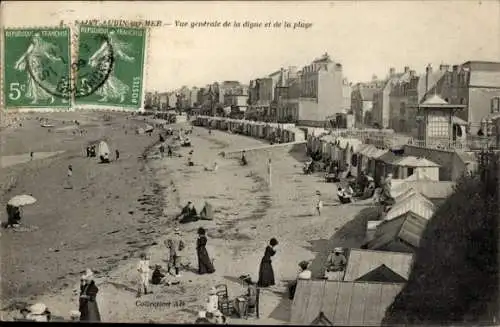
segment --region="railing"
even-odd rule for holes
[[[491,137],[479,136],[469,136],[465,139],[451,141],[447,138],[431,138],[426,141],[412,138],[407,144],[421,147],[425,147],[430,148],[447,150],[451,151],[460,150],[466,151],[488,149],[498,149],[498,145],[496,140],[496,136]]]

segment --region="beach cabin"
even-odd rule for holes
[[[324,325],[329,323],[333,326],[339,325],[344,326],[380,326],[385,314],[386,310],[403,287],[404,283],[347,282],[343,281],[299,280],[292,305],[290,322],[294,325],[311,325],[315,324]]]
[[[435,211],[435,206],[431,201],[421,194],[410,189],[408,191],[399,196],[395,198],[396,203],[392,207],[387,213],[383,220],[389,220],[394,219],[409,212],[416,214],[425,219],[429,220],[433,215]]]
[[[393,179],[399,179],[398,168],[399,167],[394,164],[401,159],[401,156],[396,155],[392,151],[388,151],[376,159],[375,160],[375,166],[376,176],[383,177],[387,176],[387,174],[392,173],[393,175]]]
[[[374,235],[365,245],[366,249],[398,252],[413,253],[415,249],[419,246],[420,238],[429,220],[434,214],[435,207],[432,202],[413,190],[414,189],[410,189],[396,197],[396,203],[389,211],[384,218],[383,222],[379,223],[377,227]]]
[[[419,176],[425,176],[429,179],[435,181],[439,181],[439,171],[440,165],[429,160],[424,158],[412,156],[405,156],[394,162],[393,161],[393,166],[396,166],[398,174],[397,177],[399,179],[405,179],[414,174],[418,171]]]
[[[359,249],[350,249],[344,277],[344,281],[358,281],[381,282],[398,283],[407,281],[413,264],[413,254],[392,252],[378,251]]]
[[[361,169],[374,178],[375,182],[378,183],[381,177],[380,172],[377,172],[376,167],[376,160],[389,151],[390,150],[384,149],[379,149],[372,145],[365,144],[362,146],[360,145],[357,152],[357,159],[361,164]]]

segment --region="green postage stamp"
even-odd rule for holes
[[[78,46],[78,60],[76,64],[75,75],[75,104],[80,105],[108,106],[132,109],[139,109],[142,105],[142,93],[144,73],[144,57],[146,41],[146,28],[128,28],[114,27],[80,26]]]
[[[27,28],[25,29],[5,29],[4,34],[4,98],[6,108],[53,108],[70,107],[70,98],[58,91],[62,83],[69,83],[71,66],[70,59],[70,30],[66,28]]]

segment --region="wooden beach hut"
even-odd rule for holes
[[[420,175],[424,175],[431,179],[435,181],[439,181],[439,171],[440,165],[429,160],[428,159],[411,156],[405,156],[394,162],[393,164],[398,167],[398,175],[399,179],[405,179],[412,175],[418,171]]]
[[[290,323],[296,325],[312,325],[313,323],[327,325],[358,326],[379,326],[384,316],[385,311],[403,287],[403,283],[346,282],[342,281],[304,280],[299,280],[292,305]]]
[[[344,277],[344,281],[361,281],[396,282],[407,281],[413,264],[413,254],[392,252],[367,250],[359,249],[350,249],[345,273]],[[383,267],[382,271],[390,270],[395,274],[381,274],[381,277],[394,277],[393,281],[389,278],[386,280],[368,280],[369,274]],[[370,276],[374,277],[377,275],[373,274]]]

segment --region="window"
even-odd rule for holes
[[[460,98],[460,104],[463,105],[465,104],[465,99],[464,98]]]
[[[413,175],[414,173],[414,168],[410,167],[408,167],[407,170],[407,177],[409,177]]]
[[[495,97],[491,99],[491,113],[496,113],[500,112],[500,97]]]

